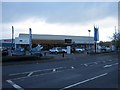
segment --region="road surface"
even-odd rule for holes
[[[53,88],[57,90],[64,90],[74,88],[107,88],[115,90],[117,90],[119,85],[118,81],[118,71],[120,70],[118,67],[118,59],[117,55],[113,54],[108,54],[90,55],[86,55],[82,56],[79,54],[77,55],[71,55],[71,60],[60,61],[41,63],[33,63],[29,64],[15,65],[3,66],[2,71],[3,69],[3,74],[2,72],[3,78],[2,82],[3,86],[3,90],[6,89],[11,88],[17,90],[26,90],[26,88]]]

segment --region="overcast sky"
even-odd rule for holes
[[[119,25],[118,24],[118,3],[116,2],[3,2],[2,5],[2,38],[11,38],[11,29],[12,25],[14,26],[15,30],[15,37],[18,37],[19,33],[29,33],[29,28],[32,28],[32,33],[35,34],[44,34],[63,35],[67,35],[84,36],[88,36],[88,30],[91,30],[91,34],[89,35],[93,36],[94,34],[94,27],[92,26],[97,25],[95,26],[99,27],[100,41],[108,41],[112,40],[110,39],[115,31],[115,26]]]

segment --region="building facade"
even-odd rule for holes
[[[2,39],[1,41],[0,39],[1,45],[0,43],[0,47],[7,48],[11,48],[15,46],[15,41],[14,39],[12,43],[12,39]]]
[[[50,35],[36,34],[32,34],[32,45],[33,47],[37,45],[38,44],[43,45],[44,49],[46,49],[46,50],[51,48],[54,47],[64,47],[69,45],[70,46],[74,46],[72,47],[76,46],[79,47],[88,48],[89,45],[91,45],[91,48],[94,44],[94,37],[82,36],[75,36],[59,35]],[[29,34],[19,34],[19,37],[16,37],[15,40],[15,46],[16,48],[20,46],[23,47],[29,48],[29,39],[30,41],[29,36]]]

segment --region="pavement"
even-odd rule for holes
[[[59,63],[58,61],[42,63],[33,63],[29,64],[13,65],[3,66],[2,69],[3,70],[2,75],[3,75],[2,82],[3,90],[6,89],[10,88],[11,89],[22,90],[31,89],[29,88],[38,89],[43,89],[48,88],[46,89],[53,88],[51,89],[61,90],[77,88],[79,89],[82,88],[99,88],[104,89],[102,88],[107,88],[110,90],[118,90],[119,85],[118,81],[120,81],[118,77],[118,74],[120,69],[118,66],[118,57],[117,55],[112,53],[113,54],[101,54],[95,55],[77,54],[65,55],[65,57],[66,59],[70,58],[70,60],[61,60],[63,57],[62,58],[60,54],[59,57],[57,54],[56,59],[59,59]]]

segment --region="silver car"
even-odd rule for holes
[[[55,47],[51,49],[49,49],[50,54],[51,53],[57,53],[55,54],[59,53],[62,53],[63,52],[61,47]]]

